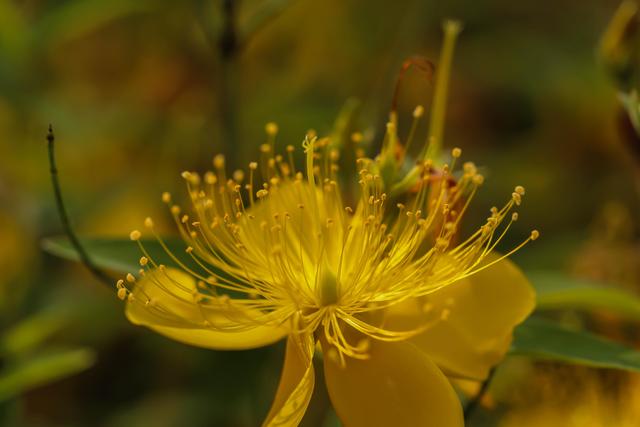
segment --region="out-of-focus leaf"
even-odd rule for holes
[[[95,355],[92,350],[84,348],[60,350],[39,355],[29,359],[22,359],[18,364],[7,369],[0,373],[0,402],[25,392],[75,374],[90,368],[95,363]]]
[[[241,23],[240,34],[241,40],[246,40],[254,35],[271,21],[281,14],[291,5],[298,0],[268,0],[261,2],[260,6],[253,11],[250,16],[245,22]]]
[[[72,40],[96,29],[114,20],[138,13],[147,12],[158,4],[149,0],[112,0],[108,1],[98,0],[76,0],[61,4],[54,9],[40,21],[38,28],[38,39],[50,46],[60,44]]]
[[[537,308],[542,310],[549,309],[605,310],[633,320],[640,320],[640,298],[630,293],[593,281],[572,278],[552,271],[529,272],[527,275],[535,287],[537,294]]]
[[[13,56],[24,53],[24,49],[28,42],[27,33],[27,26],[25,20],[18,7],[14,2],[4,1],[0,3],[0,51],[5,55]]]
[[[600,368],[610,368],[640,372],[640,352],[634,350],[618,343],[606,340],[597,336],[585,332],[573,330],[548,320],[532,317],[516,328],[510,354],[515,355],[523,355],[531,358],[557,361]]]
[[[636,133],[640,134],[640,104],[637,91],[634,89],[627,93],[620,93],[619,98],[623,106],[626,111],[630,121]]]
[[[638,51],[637,47],[638,39],[638,6],[636,1],[632,0],[626,0],[621,3],[602,37],[598,50],[599,59],[621,89],[626,91],[633,83],[633,79],[637,72],[637,63]]]
[[[98,267],[119,272],[137,272],[140,268],[138,262],[142,254],[137,244],[129,239],[93,238],[95,239],[81,239],[81,243],[90,256],[93,263]],[[65,259],[76,261],[80,260],[79,256],[66,237],[47,238],[42,241],[42,248],[49,253]],[[169,255],[164,251],[159,242],[155,240],[140,239],[148,253],[157,264],[176,265]],[[185,252],[186,247],[182,240],[177,238],[166,238],[164,242],[174,255],[181,262],[192,268],[198,268],[194,261]]]
[[[63,313],[57,312],[42,312],[34,315],[20,322],[5,332],[0,341],[0,350],[2,353],[15,354],[27,352],[35,348],[52,335],[61,330],[68,324],[68,318]]]

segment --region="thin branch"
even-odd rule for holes
[[[58,178],[58,171],[56,166],[54,145],[55,139],[51,125],[49,125],[48,132],[46,139],[48,143],[48,154],[50,170],[50,175],[54,193],[58,214],[62,224],[64,231],[70,242],[80,258],[81,263],[100,281],[111,287],[115,281],[109,275],[95,265],[91,260],[88,254],[81,244],[71,226],[63,200],[62,193]]]
[[[488,390],[491,382],[495,374],[497,366],[491,369],[487,377],[482,384],[477,394],[469,401],[465,407],[463,412],[464,416],[465,425],[469,422],[476,408],[481,401]]]
[[[222,5],[222,11],[224,19],[223,22],[223,27],[219,41],[219,47],[220,53],[223,59],[233,58],[238,52],[238,47],[239,47],[237,30],[236,25],[237,6],[236,2],[239,0],[223,0]]]
[[[219,71],[217,93],[219,119],[222,141],[229,164],[237,166],[237,150],[236,107],[235,103],[237,94],[236,80],[236,61],[240,50],[237,25],[237,9],[239,0],[222,0],[223,27],[218,39]]]

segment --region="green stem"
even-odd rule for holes
[[[60,184],[58,178],[58,172],[55,159],[55,147],[54,145],[55,139],[51,125],[49,125],[47,137],[48,147],[48,154],[50,170],[50,175],[54,193],[57,210],[65,233],[80,258],[81,263],[100,281],[111,287],[114,283],[114,279],[93,264],[88,254],[80,242],[71,226],[67,212],[64,203]]]

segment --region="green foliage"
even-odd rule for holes
[[[154,2],[147,0],[130,1],[126,0],[105,1],[97,0],[77,0],[66,2],[62,6],[55,9],[41,20],[38,26],[37,37],[38,42],[54,46],[82,36],[107,24],[135,13],[147,12],[153,8]]]
[[[569,329],[551,321],[535,317],[531,317],[516,329],[514,333],[514,339],[510,354],[515,355],[522,355],[530,358],[557,361],[600,368],[612,368],[640,372],[640,353],[622,345],[593,335],[585,332]]]
[[[640,298],[632,294],[598,282],[572,278],[554,271],[540,271],[527,274],[536,289],[537,295],[537,310],[559,310],[574,309],[591,311],[592,310],[603,310],[634,321],[640,320]]]
[[[3,401],[35,388],[65,377],[78,373],[91,367],[95,361],[95,355],[92,350],[84,348],[50,351],[27,358],[22,358],[13,366],[8,367],[0,373],[0,401]]]
[[[8,329],[3,335],[0,341],[0,352],[4,354],[17,355],[32,351],[44,342],[50,337],[64,328],[68,322],[68,318],[61,313],[52,311],[38,313],[29,317]]]
[[[92,262],[98,267],[122,273],[137,272],[140,268],[138,261],[143,254],[136,243],[128,239],[109,239],[98,238],[94,239],[82,239],[81,242],[91,257]],[[56,238],[49,238],[42,241],[42,246],[45,251],[62,258],[74,261],[79,261],[79,256],[65,237]],[[175,261],[167,254],[157,240],[141,239],[142,243],[147,251],[158,264],[175,265]],[[186,247],[180,238],[167,238],[164,242],[178,260],[190,266],[195,267],[193,261],[185,252]]]

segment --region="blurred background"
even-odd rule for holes
[[[281,369],[283,346],[240,352],[215,352],[188,347],[127,323],[113,289],[103,286],[80,265],[43,253],[41,239],[62,234],[49,179],[45,137],[48,123],[54,124],[61,183],[72,222],[80,236],[125,236],[149,215],[166,219],[160,193],[165,190],[183,198],[181,170],[206,170],[215,154],[223,152],[233,167],[243,167],[257,156],[267,121],[279,123],[278,147],[298,146],[308,128],[327,135],[347,110],[354,129],[363,131],[373,151],[380,142],[402,60],[417,54],[437,62],[443,19],[454,17],[465,24],[455,53],[444,146],[463,148],[463,157],[481,166],[487,179],[467,218],[470,229],[481,224],[489,208],[506,200],[516,184],[528,190],[519,220],[503,245],[508,249],[538,227],[543,237],[513,257],[527,272],[546,269],[640,293],[640,254],[638,229],[640,214],[640,145],[625,120],[615,82],[595,54],[599,41],[618,5],[618,0],[557,0],[553,2],[381,0],[192,0],[177,2],[166,0],[0,0],[0,425],[34,427],[71,426],[256,426],[268,411]],[[472,426],[640,426],[640,378],[628,374],[510,358],[499,370],[496,381]],[[420,72],[409,71],[399,94],[401,134],[416,104],[429,105],[432,87]],[[640,348],[636,326],[606,314],[589,316],[567,313],[565,321],[587,323],[600,332]],[[337,426],[321,389],[304,423],[310,426]]]

